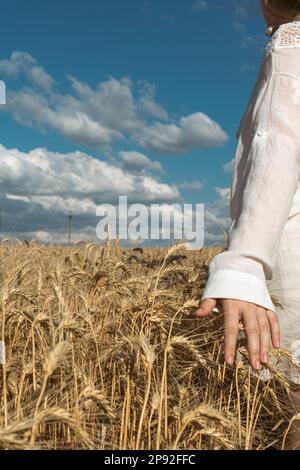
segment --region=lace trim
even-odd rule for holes
[[[268,42],[265,48],[265,54],[272,52],[274,49],[283,48],[293,48],[300,47],[300,20],[296,21],[297,20],[281,24],[273,34],[271,38]]]

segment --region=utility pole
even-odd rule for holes
[[[72,212],[71,209],[68,217],[69,221],[68,219],[68,244],[70,247],[71,243],[72,227]]]

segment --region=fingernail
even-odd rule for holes
[[[275,340],[275,347],[278,348],[280,347],[280,341],[277,337]]]
[[[231,354],[228,358],[227,363],[228,361],[228,364],[232,365],[234,361],[234,359],[232,355]]]
[[[261,369],[261,365],[259,360],[256,360],[255,363],[255,367],[258,371],[259,370]]]
[[[263,354],[262,361],[262,362],[267,363],[268,361],[268,355],[267,354]]]

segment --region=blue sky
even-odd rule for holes
[[[5,80],[7,88],[7,104],[0,107],[0,203],[2,210],[2,231],[23,238],[35,238],[45,241],[64,241],[66,233],[66,216],[71,208],[74,214],[74,237],[93,241],[95,234],[95,206],[103,202],[115,203],[118,194],[127,194],[130,202],[174,202],[205,203],[205,244],[223,243],[222,231],[229,225],[229,189],[231,181],[231,167],[236,145],[235,135],[255,82],[266,41],[259,1],[247,0],[75,0],[29,1],[13,0],[2,6],[2,40],[0,44],[0,79]]]

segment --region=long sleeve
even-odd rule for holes
[[[232,221],[229,232],[227,249],[214,257],[210,263],[208,280],[201,299],[208,298],[228,298],[248,301],[274,311],[276,311],[267,288],[266,280],[272,278],[276,256],[281,236],[288,218],[297,187],[299,175],[300,147],[300,102],[299,98],[300,75],[287,73],[285,66],[281,67],[281,54],[283,54],[283,64],[287,63],[283,50],[273,52],[266,62],[265,80],[250,107],[238,138],[238,146],[235,160],[231,197]],[[294,57],[299,62],[299,54]]]

